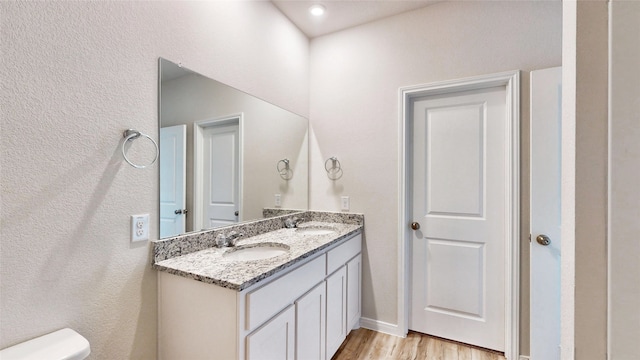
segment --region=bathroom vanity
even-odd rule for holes
[[[232,248],[209,248],[155,262],[153,267],[158,270],[159,342],[159,359],[330,359],[352,329],[359,327],[361,295],[361,258],[362,224],[316,222],[304,222],[298,229],[279,229],[242,239]],[[264,259],[254,259],[253,251],[247,251],[247,260],[235,254],[254,247],[258,256],[268,256]],[[281,249],[273,253],[262,253],[263,248]]]

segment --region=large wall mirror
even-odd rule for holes
[[[159,62],[160,192],[160,238],[164,238],[261,218],[265,208],[275,208],[303,210],[308,209],[308,123],[307,119],[161,58]]]

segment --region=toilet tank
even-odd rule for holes
[[[70,328],[65,328],[43,336],[0,350],[0,360],[78,360],[85,359],[90,353],[90,346],[88,341],[82,336]]]

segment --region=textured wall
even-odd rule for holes
[[[129,238],[130,214],[151,213],[151,238],[157,238],[157,165],[141,171],[124,163],[119,148],[122,130],[133,126],[157,139],[157,67],[159,56],[181,62],[189,68],[306,116],[308,111],[308,40],[269,2],[4,2],[0,3],[2,48],[1,85],[1,255],[0,348],[67,326],[74,328],[90,340],[93,359],[155,359],[156,352],[156,275],[150,268],[148,244],[131,245]],[[140,161],[148,161],[149,145],[139,141],[130,148],[131,156]]]
[[[615,0],[610,3],[609,17],[611,33],[611,51],[609,140],[609,244],[609,355],[611,359],[640,359],[640,310],[638,306],[640,302],[640,242],[637,237],[640,232],[640,191],[637,186],[640,181],[640,74],[637,70],[640,58],[640,2]]]
[[[310,118],[313,132],[310,141],[311,153],[310,205],[312,209],[340,210],[340,195],[351,196],[351,211],[364,213],[366,218],[366,242],[364,252],[363,285],[363,316],[392,324],[397,323],[398,173],[398,87],[518,69],[524,70],[522,86],[522,142],[521,204],[523,212],[521,220],[522,276],[522,353],[528,353],[528,155],[528,86],[528,71],[561,65],[561,2],[441,2],[425,8],[314,39],[311,43],[311,91]],[[319,164],[335,154],[345,168],[343,178],[332,183]]]

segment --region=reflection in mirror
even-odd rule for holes
[[[277,207],[304,210],[308,209],[308,120],[302,117],[161,58],[159,98],[160,104],[160,238],[263,218],[263,209]],[[281,159],[288,159],[288,176],[282,176]]]

